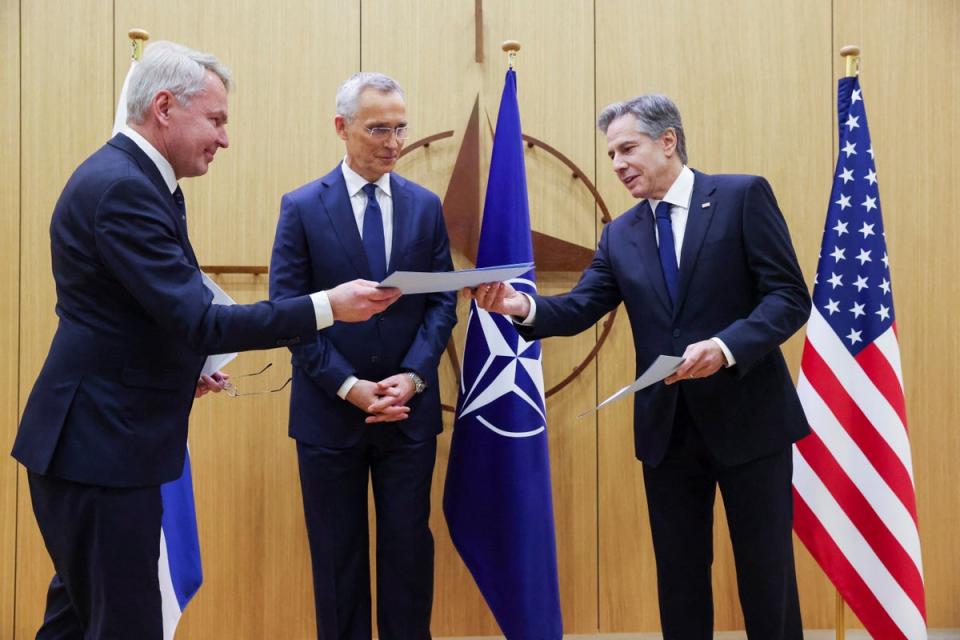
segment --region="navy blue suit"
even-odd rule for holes
[[[207,354],[274,347],[309,339],[317,334],[313,302],[306,296],[284,301],[231,306],[212,305],[187,235],[185,216],[152,161],[127,137],[119,134],[80,165],[68,181],[54,209],[50,231],[59,324],[45,362],[27,402],[12,453],[30,471],[31,493],[38,522],[56,569],[47,615],[50,634],[83,631],[89,636],[159,637],[153,613],[160,614],[160,595],[156,588],[160,519],[159,484],[179,478],[184,462],[188,421],[197,380]]]
[[[297,440],[303,496],[314,574],[318,638],[367,638],[371,637],[367,515],[368,476],[372,479],[377,511],[378,620],[381,638],[428,638],[432,598],[433,542],[428,526],[431,477],[435,458],[436,435],[442,428],[437,368],[455,322],[456,293],[403,296],[384,312],[366,322],[347,325],[338,323],[318,333],[315,338],[290,347],[293,367],[289,435]],[[372,276],[340,166],[329,174],[283,196],[269,278],[271,299],[285,300],[317,287]],[[439,197],[394,173],[390,180],[393,208],[392,251],[387,271],[441,271],[453,269]],[[410,400],[411,415],[399,423],[365,425],[366,414],[336,395],[349,375],[374,382],[404,371],[416,372],[427,384],[426,390]]]
[[[807,433],[808,427],[779,345],[797,331],[809,316],[810,300],[783,217],[768,182],[756,176],[710,175],[696,172],[681,254],[677,303],[671,305],[660,264],[653,217],[648,207],[635,206],[605,227],[594,259],[571,293],[553,297],[536,297],[535,325],[521,330],[532,338],[574,334],[586,329],[621,302],[625,304],[633,334],[638,374],[660,354],[681,355],[689,344],[718,336],[728,347],[737,363],[711,376],[670,385],[655,384],[634,396],[635,455],[644,462],[645,483],[658,565],[662,623],[666,638],[712,638],[712,600],[710,590],[711,537],[713,496],[719,483],[730,524],[742,602],[750,638],[795,638],[800,631],[790,533],[792,518],[790,444]]]

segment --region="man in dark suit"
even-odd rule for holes
[[[197,381],[207,354],[269,348],[309,341],[335,320],[362,321],[390,305],[400,293],[378,291],[372,282],[356,281],[287,300],[234,306],[213,305],[187,235],[186,216],[178,178],[204,175],[217,150],[228,145],[226,132],[229,73],[213,56],[160,41],[149,47],[129,82],[128,127],[80,165],[68,181],[55,207],[50,232],[59,324],[44,365],[27,402],[12,453],[27,468],[33,508],[56,572],[49,589],[45,619],[37,638],[162,638],[163,628],[158,573],[162,505],[159,486],[180,476],[184,462],[189,414],[195,395],[222,388],[224,375]]]
[[[634,420],[636,455],[642,462],[657,568],[661,621],[665,639],[696,640],[712,638],[713,616],[711,582],[713,504],[717,485],[722,494],[734,550],[739,592],[749,638],[763,640],[802,638],[792,546],[791,444],[809,431],[779,345],[800,328],[809,316],[810,300],[784,221],[769,184],[760,176],[708,175],[688,169],[681,118],[676,106],[665,96],[647,95],[607,107],[598,118],[616,174],[633,196],[643,200],[605,227],[594,259],[572,292],[554,297],[524,296],[503,283],[482,286],[474,293],[481,307],[523,318],[524,332],[535,338],[579,333],[623,301],[633,330],[638,373],[660,354],[683,355],[685,362],[673,376],[636,394]]]
[[[429,638],[433,589],[433,539],[429,528],[430,492],[437,436],[442,426],[437,367],[456,320],[455,293],[404,296],[388,310],[363,324],[331,326],[312,339],[291,346],[293,370],[289,433],[296,439],[306,522],[312,557],[318,638],[367,640],[372,636],[368,548],[368,477],[372,479],[376,515],[378,637],[394,640]],[[358,73],[346,81],[337,92],[336,132],[347,148],[342,163],[325,176],[283,197],[270,270],[270,299],[284,301],[343,278],[378,280],[395,270],[436,272],[453,269],[439,197],[392,172],[405,140],[407,125],[403,93],[395,81],[378,73]]]

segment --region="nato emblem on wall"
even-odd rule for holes
[[[478,96],[474,103],[443,199],[444,215],[452,249],[475,266],[482,209],[481,192],[480,113]],[[465,397],[462,413],[475,410],[494,399],[489,394],[497,394],[498,398],[510,393],[520,392],[529,406],[543,414],[543,405],[536,399],[555,395],[579,376],[601,349],[612,329],[617,313],[615,308],[603,322],[602,329],[596,343],[570,373],[544,392],[542,374],[539,379],[539,393],[512,388],[507,379],[517,372],[512,369],[498,374],[504,376],[475,398]],[[590,263],[594,250],[532,229],[533,252],[538,274],[553,272],[580,272]],[[606,224],[612,221],[608,208],[591,180],[580,168],[558,149],[530,135],[522,134],[528,149],[540,149],[556,159],[561,173],[579,181],[593,198],[601,223]],[[539,345],[536,354],[530,352],[531,343],[512,345],[495,339],[496,319],[483,311],[484,318],[471,316],[467,322],[479,321],[492,344],[500,344],[502,352],[494,355],[513,355],[514,367],[522,367],[525,360],[532,357],[539,358]],[[449,130],[423,137],[407,145],[400,154],[402,158],[429,148],[432,144],[455,136],[455,131]],[[452,339],[446,350],[460,386],[461,368]],[[534,435],[534,432],[512,432],[501,435]],[[453,412],[455,408],[444,403],[443,410]],[[497,425],[486,425],[496,432]]]

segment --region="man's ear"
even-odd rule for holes
[[[347,136],[345,129],[347,124],[347,119],[343,116],[339,114],[335,116],[334,123],[335,129],[337,134],[341,139],[346,140]]]
[[[676,153],[677,141],[677,136],[676,132],[673,128],[669,128],[660,136],[660,141],[663,147],[665,155],[668,157],[672,157]]]
[[[154,97],[151,103],[151,110],[158,124],[165,126],[169,126],[170,120],[170,111],[174,104],[176,99],[170,91],[166,90],[160,90]]]

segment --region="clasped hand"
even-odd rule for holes
[[[399,373],[378,382],[359,379],[350,390],[346,398],[354,406],[369,414],[365,420],[367,424],[402,421],[409,416],[410,409],[407,403],[414,396],[416,388],[412,379],[406,373]]]

